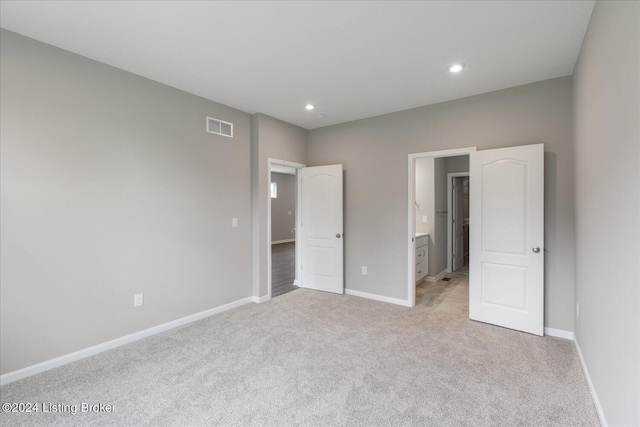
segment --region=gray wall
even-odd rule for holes
[[[296,176],[292,175],[272,172],[271,177],[271,182],[277,183],[277,198],[271,198],[271,236],[272,242],[295,239],[295,226],[296,183]]]
[[[545,279],[545,326],[573,331],[572,308],[574,304],[573,255],[573,168],[572,145],[572,77],[564,77],[467,98],[309,131],[309,165],[344,164],[346,180],[345,267],[345,286],[350,289],[401,299],[407,299],[407,155],[411,153],[475,146],[485,149],[544,142],[545,146],[545,229],[546,262]],[[361,265],[369,266],[368,276],[360,275]]]
[[[576,202],[576,301],[580,306],[580,316],[576,318],[576,336],[608,424],[614,426],[640,425],[640,268],[640,168],[640,2],[596,2],[575,70],[574,84],[575,168]]]
[[[416,233],[429,233],[431,238],[434,232],[433,226],[434,222],[434,158],[421,158],[416,160],[415,165],[415,172],[416,176],[415,183],[415,194],[417,206],[416,209]],[[422,217],[427,216],[427,223],[423,222]]]
[[[2,30],[0,71],[1,135],[1,322],[1,370],[3,374],[211,308],[251,296],[250,243],[250,115],[9,32]],[[207,115],[235,123],[234,139],[208,134],[204,128]],[[144,292],[145,306],[133,309],[133,294]],[[231,217],[239,218],[239,228],[231,228]]]
[[[252,218],[253,234],[252,238],[253,266],[253,295],[257,297],[265,297],[268,292],[268,276],[267,261],[268,239],[267,232],[269,225],[267,221],[267,212],[270,178],[268,168],[269,158],[304,164],[307,164],[307,130],[263,114],[254,114],[251,118],[251,144]]]

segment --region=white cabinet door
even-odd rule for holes
[[[342,294],[344,292],[343,265],[343,180],[342,165],[331,165],[327,166],[301,168],[301,280],[300,287]]]
[[[415,247],[415,279],[416,283],[420,282],[423,278],[427,276],[428,272],[428,235],[416,238]]]
[[[532,145],[474,152],[470,153],[470,205],[472,222],[470,226],[470,318],[476,320],[543,336],[544,323],[544,241],[544,144]]]

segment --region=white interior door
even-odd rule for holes
[[[452,210],[452,229],[453,241],[452,270],[456,271],[464,265],[464,257],[465,253],[464,248],[464,233],[463,202],[464,195],[463,188],[464,177],[453,177],[452,196],[453,203]]]
[[[532,145],[474,152],[470,153],[470,205],[472,221],[470,235],[470,318],[476,320],[543,336],[544,292],[544,222],[544,144]]]
[[[343,268],[343,179],[342,164],[325,166],[301,168],[301,287],[342,294],[344,291]]]

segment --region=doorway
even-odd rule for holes
[[[267,291],[266,301],[272,298],[274,259],[273,244],[292,243],[292,250],[282,252],[294,253],[293,267],[295,272],[294,283],[290,284],[290,266],[288,276],[284,281],[285,286],[291,290],[299,287],[343,294],[344,290],[343,198],[343,168],[341,164],[310,167],[299,163],[269,158],[267,171],[268,183],[264,188],[267,204],[266,244],[267,263],[266,267]],[[290,228],[295,236],[283,239],[279,241],[272,238],[272,202],[277,196],[272,198],[272,194],[279,194],[278,185],[271,185],[272,171],[279,172],[287,170],[290,174],[292,167],[295,171],[295,180],[296,184],[294,210],[286,209],[286,215],[295,217],[295,228]],[[291,258],[288,254],[285,263],[291,265]],[[331,207],[319,209],[325,206]]]
[[[276,297],[297,289],[295,282],[296,276],[295,271],[296,226],[297,184],[296,180],[297,168],[274,164],[271,168],[270,181],[271,219],[269,225],[271,229],[271,298]]]
[[[440,288],[444,291],[450,288],[443,284],[451,277],[446,277],[451,271],[449,264],[449,234],[451,230],[448,226],[448,215],[451,210],[448,206],[449,194],[447,187],[448,173],[465,173],[469,176],[469,154],[476,151],[475,147],[413,154],[409,155],[409,215],[408,258],[409,262],[408,305],[415,306],[417,288],[423,295]],[[426,276],[424,272],[425,263],[420,259],[420,255],[426,256]]]
[[[267,275],[268,299],[284,294],[297,288],[300,275],[299,268],[300,251],[297,234],[299,219],[300,188],[299,181],[300,177],[299,170],[306,165],[283,160],[268,158],[268,170],[269,182],[267,200]]]
[[[416,213],[419,207],[416,197],[416,162],[424,158],[432,158],[436,161],[443,157],[468,155],[470,184],[469,213],[470,224],[469,245],[469,272],[468,311],[470,319],[543,336],[544,327],[544,144],[532,144],[479,151],[473,148],[413,154],[409,154],[408,245],[408,306],[416,306],[416,283],[418,267],[416,242],[424,236],[417,236]],[[438,236],[438,206],[439,200],[436,196],[433,216],[435,233],[434,249],[443,242]],[[430,254],[428,271],[439,271],[439,261]],[[459,275],[446,266],[441,274]],[[453,266],[454,258],[445,256],[445,266],[449,258]],[[451,234],[455,234],[452,227],[445,227]],[[436,273],[435,281],[439,279],[441,273]]]
[[[469,310],[469,277],[459,274],[466,254],[468,258],[468,235],[465,236],[464,217],[468,223],[469,169],[469,154],[434,158],[418,158],[415,163],[416,175],[415,189],[416,197],[416,293],[415,298],[416,306],[468,316]],[[465,214],[464,184],[466,180],[466,212]],[[467,245],[465,252],[465,241]]]

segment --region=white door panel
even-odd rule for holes
[[[543,253],[544,223],[544,144],[532,145],[474,152],[470,154],[471,216],[475,222],[471,224],[470,259],[470,319],[477,320],[543,336],[544,323],[544,257]]]
[[[526,281],[526,268],[524,267],[487,263],[482,263],[482,279],[483,283],[482,292],[482,303],[499,307],[512,309],[521,311],[526,309],[526,289],[525,285]]]
[[[301,287],[343,294],[344,289],[343,274],[343,194],[342,165],[328,165],[330,166],[311,167],[301,169],[301,267]]]
[[[526,211],[526,186],[527,165],[521,162],[509,159],[503,159],[483,165],[481,170],[483,190],[482,197],[482,251],[488,252],[524,254],[525,250],[526,222],[527,218]]]

